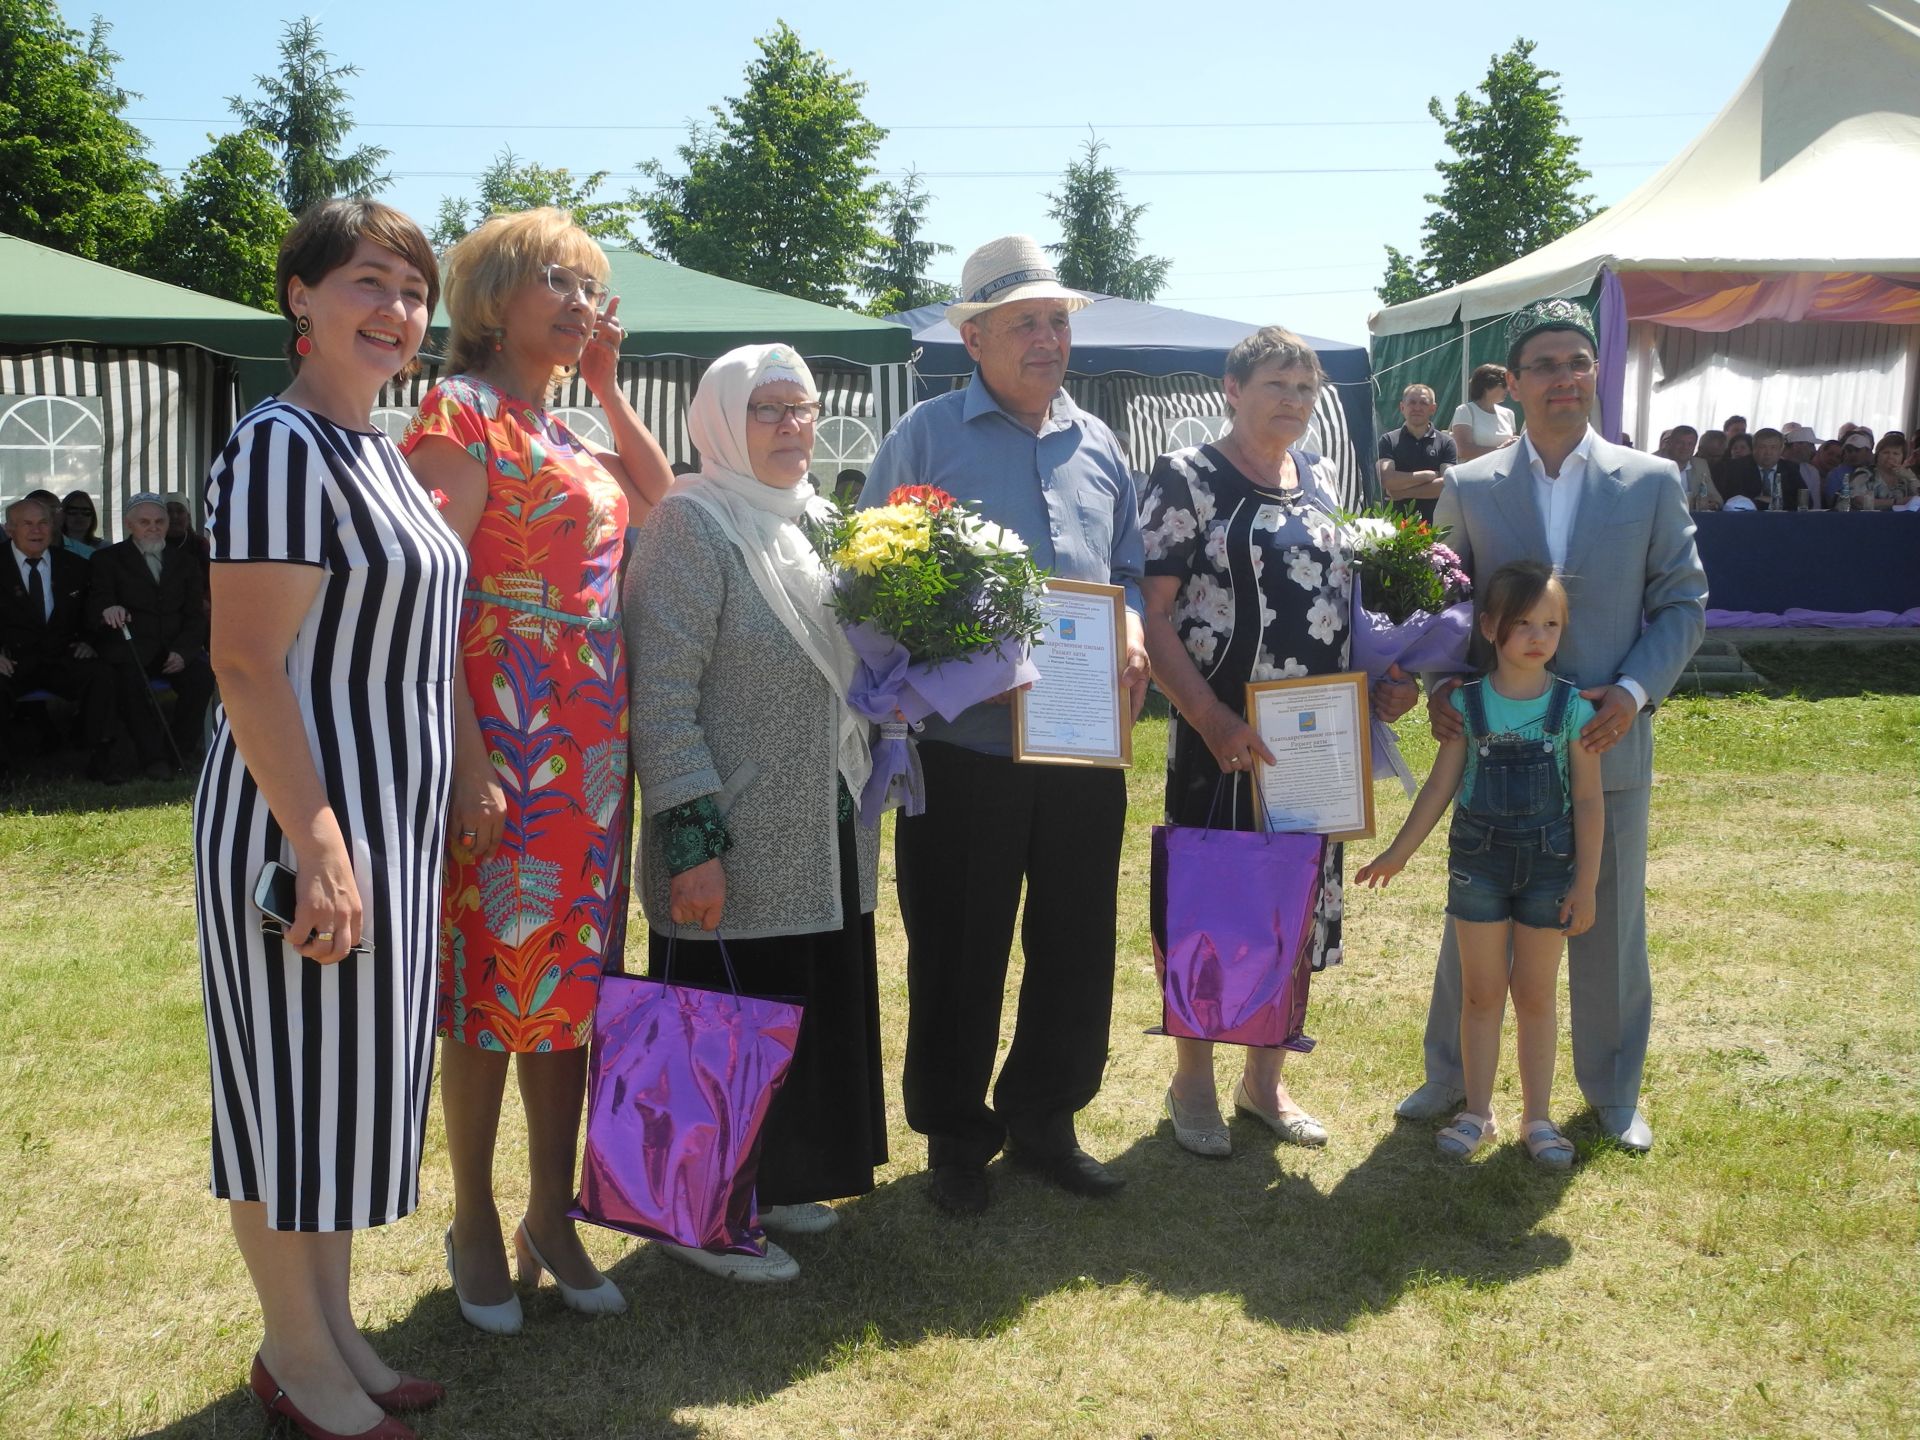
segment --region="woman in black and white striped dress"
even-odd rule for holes
[[[411,219],[372,201],[333,201],[309,211],[284,242],[278,264],[279,305],[295,324],[294,383],[242,419],[209,476],[213,661],[223,702],[195,802],[196,887],[212,1077],[214,1193],[231,1202],[232,1225],[261,1301],[265,1332],[250,1383],[270,1415],[284,1415],[309,1434],[411,1436],[386,1410],[422,1409],[445,1394],[440,1386],[390,1370],[356,1331],[349,1296],[352,1231],[398,1219],[414,1210],[432,1064],[439,888],[451,764],[450,717],[457,671],[456,630],[466,554],[369,413],[380,388],[414,358],[438,292],[430,245]],[[297,871],[296,907],[284,940],[263,935],[252,899],[256,878],[269,860]]]

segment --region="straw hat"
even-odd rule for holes
[[[948,305],[944,318],[955,327],[1001,305],[1040,298],[1061,300],[1070,312],[1092,304],[1090,297],[1062,286],[1056,271],[1042,246],[1030,236],[1010,235],[987,242],[968,256],[962,271],[962,299]]]

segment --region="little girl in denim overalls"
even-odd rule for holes
[[[1463,981],[1462,1048],[1467,1105],[1437,1137],[1442,1153],[1465,1159],[1497,1134],[1491,1096],[1505,1003],[1513,999],[1523,1103],[1521,1136],[1532,1158],[1550,1168],[1567,1169],[1575,1152],[1548,1115],[1556,1051],[1556,987],[1564,935],[1584,933],[1593,922],[1604,814],[1599,758],[1578,744],[1578,733],[1595,712],[1572,684],[1548,670],[1568,618],[1566,591],[1548,566],[1521,561],[1497,570],[1479,597],[1479,632],[1497,653],[1490,672],[1461,686],[1447,699],[1465,717],[1465,735],[1442,743],[1433,770],[1389,849],[1355,874],[1356,884],[1385,884],[1401,870],[1457,796],[1450,834],[1448,913],[1459,943]]]

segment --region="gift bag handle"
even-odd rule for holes
[[[727,978],[729,989],[736,1001],[741,998],[735,970],[725,943],[717,929],[713,933],[714,942],[718,947]],[[668,942],[666,955],[663,962],[660,983],[664,985],[672,984],[672,967],[677,939],[676,930],[670,930],[667,937]]]

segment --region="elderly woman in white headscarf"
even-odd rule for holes
[[[812,375],[790,346],[736,348],[710,366],[690,406],[689,431],[704,467],[676,481],[640,533],[625,593],[631,697],[631,752],[643,806],[640,891],[650,927],[650,974],[663,975],[670,947],[675,981],[724,988],[723,940],[742,992],[801,997],[806,1006],[791,1070],[767,1115],[758,1178],[762,1222],[774,1233],[818,1233],[838,1221],[826,1200],[866,1193],[886,1152],[874,931],[878,837],[857,822],[854,803],[870,771],[867,726],[845,702],[855,661],[831,610],[829,579],[801,526],[811,509],[824,506],[807,476],[820,404]],[[765,1259],[668,1246],[678,1258],[734,1280],[778,1281],[799,1273],[793,1257],[770,1241]]]

